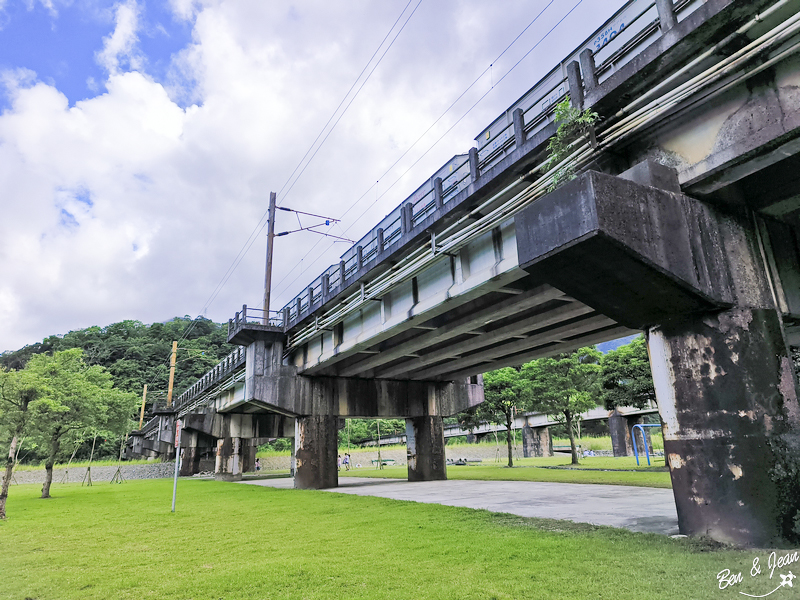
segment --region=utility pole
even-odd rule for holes
[[[271,281],[273,250],[273,243],[275,234],[274,227],[275,229],[276,192],[270,192],[268,224],[266,262],[264,295],[263,316],[263,324],[268,325],[269,321]]]
[[[316,228],[339,222],[340,220],[285,207],[276,207],[276,192],[270,192],[268,219],[267,245],[263,311],[262,324],[269,325],[272,264],[273,260],[273,246],[274,238],[301,231],[308,231],[344,242],[355,243],[345,238],[316,230]],[[296,214],[299,222],[300,215],[324,220],[316,225],[304,226],[300,222],[300,228],[275,234],[275,213],[278,209]]]
[[[139,429],[140,430],[142,429],[145,406],[147,391],[147,384],[144,384],[140,414]]]
[[[170,368],[168,388],[167,406],[172,406],[172,402],[173,388],[175,368],[176,361],[177,345],[177,341],[173,341],[171,354],[170,361]]]

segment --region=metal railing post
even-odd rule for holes
[[[523,110],[521,108],[517,108],[512,115],[516,149],[520,149],[524,143],[525,139]]]
[[[582,110],[584,101],[584,93],[579,64],[577,61],[572,61],[566,66],[569,89],[569,94],[572,106]]]
[[[469,151],[469,157],[470,173],[471,181],[475,182],[479,176],[478,157],[478,153],[477,148],[471,147]]]
[[[598,84],[594,54],[590,48],[587,48],[581,52],[579,57],[584,83],[585,91],[589,92],[596,88]]]
[[[673,1],[671,0],[656,0],[656,6],[659,17],[661,31],[664,33],[670,30],[678,23],[675,15]]]
[[[439,176],[433,179],[433,187],[434,203],[437,210],[443,208],[442,187],[442,180]]]

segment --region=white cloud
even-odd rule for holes
[[[106,92],[70,106],[65,96],[29,71],[17,70],[1,74],[11,105],[0,117],[0,350],[16,348],[54,333],[131,318],[151,322],[199,312],[265,210],[270,192],[280,189],[406,2],[309,0],[296,6],[287,1],[236,0],[200,3],[193,0],[171,0],[174,13],[193,24],[192,42],[174,58],[174,76],[167,86],[147,75],[136,39],[143,13],[133,0],[115,6],[115,31],[101,41],[97,59],[108,71],[108,80],[96,83]],[[382,173],[495,57],[535,14],[528,3],[510,3],[502,10],[477,2],[423,3],[301,179],[282,203],[336,218],[377,181],[379,195],[491,85],[483,79],[452,114],[443,119],[390,176]],[[468,150],[474,135],[570,51],[591,26],[591,9],[569,23],[587,30],[580,35],[553,38],[548,47],[525,62],[380,201],[372,190],[335,231],[356,240],[451,156]],[[341,243],[298,263],[318,238],[308,233],[278,239],[274,272],[279,308],[347,248]],[[208,311],[208,317],[224,322],[242,303],[257,304],[262,293],[264,240],[261,236]],[[540,29],[495,66],[507,70],[545,29]],[[605,16],[618,0],[591,4]],[[547,29],[566,11],[554,8]],[[279,229],[293,225],[280,214]]]
[[[121,66],[128,64],[132,70],[139,69],[143,66],[141,56],[135,51],[138,40],[137,32],[139,27],[140,8],[135,0],[130,0],[126,2],[115,5],[115,29],[110,35],[103,38],[103,49],[96,54],[96,61],[112,75],[118,73]]]

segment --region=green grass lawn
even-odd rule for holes
[[[742,598],[737,592],[764,593],[767,582],[747,576],[755,551],[719,550],[697,542],[559,521],[532,519],[468,509],[314,491],[284,490],[204,480],[180,480],[176,514],[170,513],[171,479],[129,481],[122,485],[54,485],[52,500],[38,500],[39,485],[13,486],[8,501],[9,521],[0,522],[0,599],[70,600],[111,599],[344,599],[348,598],[403,599],[631,599]],[[725,567],[745,574],[745,583],[720,591],[715,577]]]
[[[447,473],[448,479],[480,480],[495,480],[626,485],[665,488],[671,488],[670,476],[665,466],[663,457],[651,460],[652,466],[648,467],[645,459],[638,468],[633,457],[612,458],[608,457],[582,457],[580,466],[573,468],[568,457],[524,458],[515,462],[515,467],[509,468],[503,463],[492,462],[461,466],[448,464]],[[388,466],[383,469],[365,468],[339,472],[341,476],[388,478],[407,478],[407,466]]]

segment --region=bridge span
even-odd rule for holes
[[[736,543],[764,544],[778,537],[800,538],[800,409],[789,347],[800,341],[800,0],[631,0],[544,78],[476,136],[476,146],[452,158],[281,311],[266,316],[246,306],[229,324],[229,342],[246,348],[235,366],[221,365],[186,392],[176,407],[190,435],[184,450],[190,457],[202,435],[216,445],[216,471],[236,477],[259,439],[294,433],[297,487],[335,487],[337,427],[347,417],[407,418],[409,480],[446,478],[442,419],[483,401],[481,373],[642,331],[646,333],[681,531]],[[574,110],[595,110],[600,120],[573,137],[558,165],[548,159],[548,143],[557,131],[553,107],[567,97]],[[168,417],[156,430],[169,431]]]

